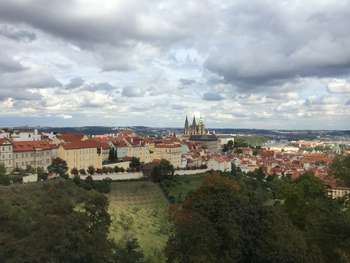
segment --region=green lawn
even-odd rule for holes
[[[166,244],[171,226],[168,220],[168,203],[162,191],[158,185],[151,182],[135,181],[127,182],[113,182],[111,192],[108,194],[110,202],[110,213],[112,218],[111,231],[111,237],[117,241],[125,235],[131,235],[137,238],[146,256],[152,262],[164,262],[163,250]]]
[[[175,202],[175,203],[183,201],[186,197],[188,193],[195,190],[200,187],[205,176],[205,174],[200,174],[202,175],[195,175],[179,176],[174,179],[176,180],[165,182],[162,186],[170,201]]]

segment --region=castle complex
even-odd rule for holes
[[[197,125],[195,116],[194,115],[192,123],[190,126],[189,124],[187,116],[186,117],[184,129],[184,135],[188,136],[195,135],[203,135],[207,134],[207,129],[206,131],[204,123],[201,117],[199,120]]]

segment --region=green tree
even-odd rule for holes
[[[109,162],[114,162],[118,161],[117,152],[117,150],[116,149],[112,147],[113,148],[110,148],[109,152],[109,156],[108,158]]]
[[[114,244],[108,238],[110,222],[110,217],[108,213],[108,202],[105,196],[94,191],[87,191],[76,186],[70,180],[55,180],[21,187],[20,191],[12,187],[7,189],[0,189],[0,262],[11,263],[21,263],[62,262],[73,263],[80,262],[91,263],[114,262]]]
[[[169,239],[166,250],[169,262],[190,263],[200,262],[204,263],[255,262],[306,262],[306,243],[301,232],[295,228],[284,212],[280,209],[265,206],[260,203],[253,202],[241,192],[239,183],[231,178],[218,175],[206,177],[202,186],[185,199],[187,200],[173,211],[172,216],[175,226],[174,234]]]
[[[79,174],[79,172],[77,168],[73,168],[72,170],[71,168],[71,174],[74,176],[78,176]]]
[[[342,182],[347,186],[350,187],[350,155],[346,155],[348,156],[337,156],[334,160],[331,165],[331,174]]]
[[[67,177],[68,166],[67,165],[66,161],[60,158],[55,158],[54,160],[53,158],[51,165],[49,165],[47,169],[49,172],[57,174],[61,176],[62,177]]]
[[[35,170],[37,170],[38,180],[41,181],[41,180],[44,181],[48,179],[48,175],[46,171],[45,173],[45,169],[43,167],[39,167]]]
[[[231,140],[230,140],[225,144],[223,146],[223,152],[228,152],[233,150],[234,146],[234,142]]]
[[[139,158],[133,157],[132,157],[131,161],[129,166],[130,166],[131,169],[135,169],[135,170],[139,171],[141,167],[141,163]]]
[[[93,166],[89,166],[87,170],[87,173],[90,175],[94,175],[96,171],[94,167]]]
[[[305,237],[308,241],[308,254],[313,255],[314,260],[311,262],[349,262],[350,258],[350,217],[348,212],[344,208],[343,204],[339,201],[328,198],[325,193],[326,187],[323,182],[311,173],[307,173],[295,181],[289,183],[289,187],[284,187],[285,191],[280,194],[284,201],[282,207],[287,213],[290,219],[299,230],[303,232]]]
[[[127,238],[122,244],[118,244],[116,247],[114,259],[115,259],[115,263],[142,263],[146,262],[144,256],[144,255],[138,243],[137,239],[133,238]]]
[[[236,137],[234,141],[234,147],[237,148],[243,147],[247,147],[249,146],[247,142],[242,138],[238,137]]]
[[[163,182],[161,181],[172,179],[174,176],[174,172],[175,170],[173,166],[168,160],[162,159],[159,164],[154,167],[151,173],[151,177],[152,181],[157,182]]]
[[[10,182],[10,178],[7,174],[5,166],[2,164],[0,164],[0,185],[10,185],[11,181]]]

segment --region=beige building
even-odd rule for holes
[[[6,169],[8,172],[12,170],[13,168],[13,147],[11,141],[5,138],[1,139],[0,140],[0,164],[3,164]]]
[[[140,159],[140,162],[148,163],[152,161],[152,152],[150,145],[145,145],[144,141],[139,139],[140,138],[124,138],[124,139],[114,142],[114,144],[117,150],[117,155],[119,159],[121,159],[125,157],[135,157]]]
[[[226,172],[230,172],[231,170],[231,160],[228,158],[224,156],[213,156],[212,159],[211,157],[207,163],[207,167],[209,170]]]
[[[182,160],[181,156],[182,156],[181,148],[181,144],[175,143],[158,143],[160,144],[155,144],[154,149],[154,151],[152,155],[152,160],[157,159],[161,160],[162,159],[168,160],[174,167],[175,168],[180,168],[181,166]]]
[[[45,169],[51,164],[52,160],[57,157],[57,146],[50,143],[46,141],[13,141],[13,167],[16,168],[26,169],[29,165],[33,168],[37,168],[41,167]]]
[[[69,171],[74,168],[87,170],[89,166],[93,166],[95,169],[102,168],[102,153],[100,145],[96,141],[92,140],[86,140],[82,141],[77,141],[69,143],[61,144],[58,150],[58,157],[66,161]]]
[[[342,198],[348,195],[350,195],[350,188],[346,187],[336,187],[334,188],[329,188],[327,191],[328,196],[332,198],[333,199]]]
[[[208,134],[204,135],[194,135],[190,136],[189,140],[192,142],[193,142],[197,143],[201,145],[211,153],[216,153],[220,152],[220,143],[216,135],[212,134]]]

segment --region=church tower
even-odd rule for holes
[[[186,116],[184,128],[184,135],[189,135],[190,133],[189,129],[189,125],[187,115]]]
[[[205,128],[205,126],[202,118],[201,117],[197,126],[197,134],[200,135],[204,135],[206,133]]]
[[[195,117],[194,115],[191,127],[191,135],[193,135],[197,134],[197,126]]]
[[[187,116],[186,116],[184,128],[184,135],[188,136],[195,135],[205,135],[207,132],[202,118],[201,117],[198,122],[197,124],[196,118],[197,117],[193,116],[193,120],[191,125],[189,125],[188,118]]]

